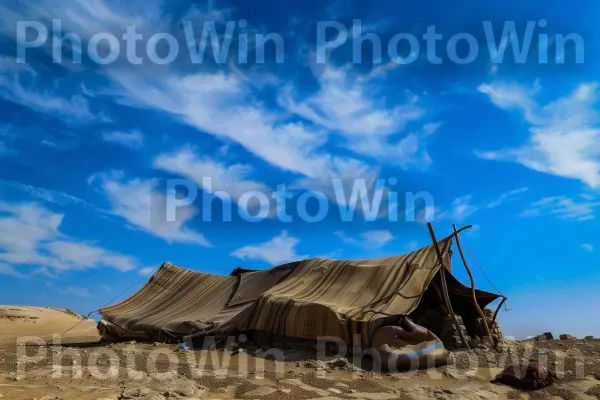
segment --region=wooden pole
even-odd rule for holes
[[[453,224],[453,228],[456,238],[457,246],[461,259],[468,274],[471,284],[472,294],[472,298],[474,306],[478,312],[482,319],[483,324],[487,335],[492,344],[494,343],[491,334],[487,321],[486,317],[484,313],[480,307],[477,301],[475,289],[475,280],[464,255],[460,241],[460,238],[455,224]]]
[[[468,350],[470,350],[470,346],[466,340],[454,313],[451,303],[448,291],[446,280],[446,275],[445,275],[447,271],[439,245],[437,241],[433,227],[431,223],[432,222],[428,222],[428,226],[430,234],[432,239],[439,263],[441,264],[441,271],[440,275],[441,277],[443,294],[446,305],[449,312],[454,325],[464,346]]]
[[[503,304],[507,301],[507,297],[504,297],[503,295],[503,299],[498,306],[494,314],[492,321],[492,325],[494,325],[496,321],[497,317],[498,314]]]

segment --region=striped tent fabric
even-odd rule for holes
[[[392,324],[401,316],[407,316],[416,309],[427,288],[438,274],[440,267],[434,245],[404,255],[378,259],[358,260],[337,260],[316,258],[288,264],[262,271],[240,273],[233,276],[220,276],[193,271],[167,263],[136,293],[124,301],[101,310],[106,325],[114,327],[116,332],[127,333],[133,338],[143,332],[147,337],[155,339],[164,335],[181,339],[186,336],[223,335],[254,331],[276,336],[304,339],[316,339],[320,337],[336,337],[355,344],[354,335],[360,335],[361,346],[368,346],[373,333],[381,326]],[[464,298],[470,298],[471,291],[448,273],[450,291]],[[450,237],[438,242],[443,256],[449,267],[452,241]],[[478,290],[478,297],[483,305],[495,300],[498,296]]]
[[[155,339],[162,335],[181,337],[204,331],[211,330],[230,320],[250,305],[263,293],[291,272],[295,263],[264,271],[254,272],[238,276],[221,276],[194,271],[165,263],[149,281],[137,292],[118,304],[101,309],[100,311],[105,320],[125,332],[144,332],[146,336]]]
[[[280,336],[310,339],[321,337],[335,337],[343,339],[347,343],[354,343],[354,335],[360,335],[362,346],[368,346],[373,332],[380,327],[412,312],[417,306],[422,295],[440,268],[435,250],[432,245],[405,255],[378,259],[346,261],[317,258],[303,261],[286,280],[267,291],[235,321],[235,329],[239,331],[260,331]],[[443,253],[447,257],[451,242],[447,239],[439,243]],[[225,330],[232,327],[224,326]]]

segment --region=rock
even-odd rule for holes
[[[120,399],[127,400],[164,400],[164,396],[158,393],[154,392],[147,388],[143,387],[133,388],[127,389],[121,394]]]
[[[341,394],[342,392],[341,390],[334,388],[328,388],[330,389],[326,389],[330,392],[336,394]]]
[[[471,348],[478,348],[483,345],[484,345],[483,341],[478,337],[474,337],[470,342],[469,344]]]
[[[244,394],[244,397],[263,396],[267,396],[272,394],[276,392],[277,390],[278,389],[272,387],[266,386],[261,386],[257,388]]]
[[[595,337],[593,336],[587,336],[586,335],[585,340],[595,340]]]
[[[539,341],[554,340],[554,338],[551,332],[546,332],[535,337],[530,339],[530,340],[535,341]]]
[[[347,369],[352,369],[352,365],[347,359],[343,358],[339,358],[339,359],[334,360],[327,363],[328,367],[332,368]]]
[[[567,334],[561,334],[560,336],[560,340],[576,340],[578,339],[574,336]]]

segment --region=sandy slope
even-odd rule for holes
[[[4,342],[9,341],[14,341],[17,337],[28,336],[39,336],[46,340],[50,340],[53,334],[61,334],[78,323],[79,324],[66,335],[67,337],[80,336],[88,336],[97,337],[96,324],[94,320],[88,320],[82,321],[83,318],[65,309],[46,308],[42,307],[10,306],[0,306],[0,341]]]

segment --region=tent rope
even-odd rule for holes
[[[486,279],[490,284],[501,296],[506,297],[494,284],[485,272],[475,257],[466,243],[462,238],[458,237],[457,238],[466,249],[470,256],[473,260]]]
[[[142,281],[155,274],[160,268],[160,266],[159,266],[147,274],[141,277],[140,279],[117,295],[110,300],[97,310],[93,312],[98,312],[103,308],[110,304],[118,298],[130,290],[137,285]]]
[[[90,319],[90,317],[96,313],[98,311],[92,311],[75,324],[62,333],[61,332],[61,336],[62,336],[74,329],[81,324],[86,321]]]
[[[149,273],[141,277],[140,279],[107,302],[101,307],[99,309],[92,311],[71,327],[62,333],[61,336],[71,331],[84,322],[90,319],[91,316],[95,314],[100,314],[100,310],[110,304],[118,298],[130,290],[135,286],[139,284],[142,280],[146,279],[150,276],[155,274],[160,267],[160,266],[155,269]]]

